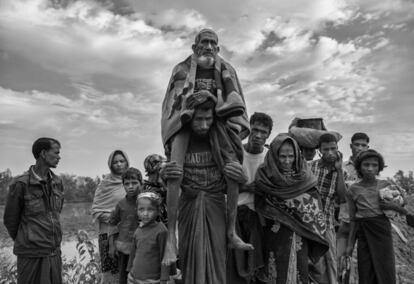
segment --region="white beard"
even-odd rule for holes
[[[215,62],[215,58],[211,56],[206,56],[202,55],[198,57],[197,58],[197,65],[203,68],[205,68],[207,69],[212,67]]]

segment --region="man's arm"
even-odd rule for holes
[[[21,212],[24,207],[24,184],[19,182],[18,182],[11,185],[9,189],[7,200],[4,213],[4,224],[7,229],[10,236],[14,241],[16,238],[21,218]]]
[[[245,192],[251,193],[255,193],[255,183],[253,182],[251,183],[247,183],[243,185],[240,186],[239,194],[240,193]]]
[[[354,202],[350,194],[347,194],[346,197],[348,204],[349,208],[350,224],[350,231],[347,243],[347,246],[345,255],[347,256],[351,256],[354,246],[356,239],[356,231],[357,231],[355,219],[356,207]]]
[[[120,221],[121,217],[120,216],[120,209],[119,202],[116,206],[114,211],[112,211],[110,216],[109,221],[108,223],[112,225],[117,225]]]
[[[338,152],[338,159],[335,163],[335,167],[337,171],[338,175],[338,178],[336,187],[336,191],[339,199],[339,203],[343,203],[347,202],[346,199],[345,194],[346,196],[346,188],[344,176],[344,172],[342,167],[343,163],[342,157],[342,153]]]
[[[129,257],[128,263],[126,269],[126,271],[130,272],[132,269],[136,252],[136,241],[135,234],[137,233],[134,233],[133,238],[132,245]]]

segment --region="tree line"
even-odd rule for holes
[[[101,180],[98,176],[94,178],[86,176],[76,176],[78,175],[63,173],[65,174],[60,174],[65,190],[65,202],[92,202],[96,189]],[[9,185],[13,179],[12,173],[8,169],[5,171],[0,173],[0,204],[3,205],[6,203],[7,194]]]
[[[78,176],[71,174],[63,173],[65,174],[59,174],[62,180],[65,188],[65,202],[92,202],[96,188],[102,179],[98,176],[94,178],[85,176]],[[390,180],[406,190],[408,194],[414,194],[414,180],[413,171],[409,171],[406,173],[400,169]],[[10,184],[13,178],[10,170],[8,169],[0,173],[0,204],[4,205],[6,201],[9,184]]]

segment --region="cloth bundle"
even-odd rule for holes
[[[390,185],[386,187],[379,190],[379,194],[380,200],[388,201],[392,201],[394,203],[398,205],[403,205],[404,201],[405,191],[398,186],[396,185]],[[384,214],[389,218],[393,218],[397,216],[399,214],[393,210],[384,210]]]
[[[289,127],[288,135],[297,141],[300,147],[311,148],[309,149],[314,149],[319,147],[319,142],[320,136],[326,133],[329,133],[335,136],[338,142],[342,137],[340,133],[333,131],[328,131],[325,126],[322,118],[310,118],[306,119],[298,118],[294,118]]]
[[[319,140],[322,134],[329,133],[335,136],[338,142],[342,137],[342,135],[337,132],[334,131],[320,130],[309,128],[304,128],[293,126],[289,129],[289,136],[296,140],[301,147],[312,148],[312,149],[317,148],[318,148],[319,144]]]
[[[192,55],[175,67],[169,82],[168,88],[163,101],[161,123],[163,143],[165,147],[169,143],[171,138],[190,120],[194,112],[192,105],[191,100],[197,98],[197,94],[194,93],[197,65],[196,57]],[[233,67],[217,55],[214,67],[214,75],[217,86],[217,94],[214,94],[216,104],[215,111],[216,116],[225,122],[230,127],[243,139],[249,135],[249,125],[244,98],[239,80]]]

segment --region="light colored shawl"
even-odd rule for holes
[[[112,162],[115,154],[121,153],[125,158],[127,162],[127,167],[129,167],[129,161],[127,156],[125,152],[121,150],[114,150],[110,155],[108,159],[108,165],[112,173],[107,174],[99,184],[94,197],[92,207],[92,215],[94,223],[102,214],[111,212],[115,209],[116,205],[121,199],[125,197],[125,191],[122,183],[122,179],[120,175],[115,175],[112,169]]]

